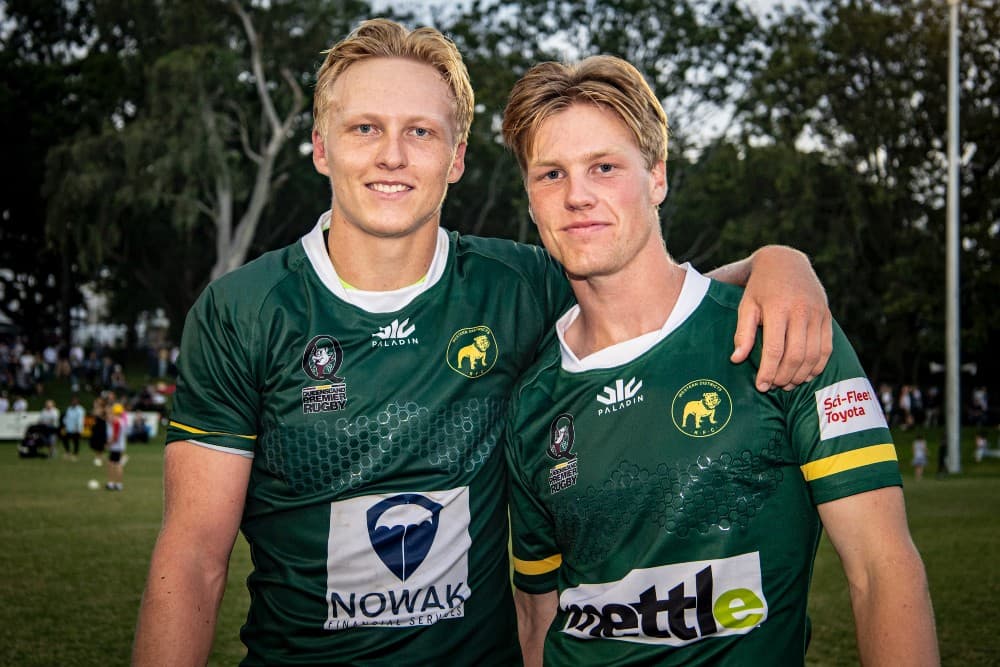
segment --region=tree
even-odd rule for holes
[[[207,281],[245,262],[262,225],[270,231],[287,224],[280,211],[269,208],[291,172],[309,161],[298,148],[308,140],[311,124],[306,91],[324,49],[368,11],[367,3],[330,3],[312,0],[241,3],[231,0],[208,3],[186,0],[147,7],[156,20],[131,21],[112,11],[99,15],[98,34],[128,33],[131,48],[118,52],[124,62],[142,61],[140,90],[120,105],[124,112],[110,114],[98,130],[80,133],[51,152],[48,164],[49,235],[59,236],[68,217],[74,219],[73,236],[86,250],[88,269],[111,271],[115,284],[145,287],[146,308],[164,307],[176,334],[187,309]],[[116,300],[121,313],[131,314],[133,298]],[[150,239],[163,240],[151,247]]]
[[[774,145],[778,158],[800,166],[807,151],[829,169],[794,175],[805,198],[823,185],[804,177],[830,178],[837,187],[831,193],[843,210],[833,210],[828,225],[844,230],[839,248],[835,237],[813,246],[816,228],[795,201],[784,201],[772,214],[805,216],[783,240],[812,248],[830,291],[835,312],[850,331],[866,332],[853,338],[865,350],[864,363],[897,381],[914,381],[929,360],[940,359],[943,349],[944,293],[940,286],[943,272],[947,73],[947,3],[926,0],[903,3],[824,0],[782,16],[770,29],[771,55],[739,104],[738,118],[748,126],[742,150],[752,160],[751,146]],[[997,179],[1000,175],[1000,151],[992,138],[998,135],[998,55],[994,40],[1000,23],[1000,4],[992,0],[965,1],[961,49],[963,162],[962,220],[963,350],[967,357],[999,371],[987,344],[1000,330],[1000,316],[987,304],[995,298],[998,215]],[[772,173],[780,167],[758,163],[755,168]]]
[[[499,142],[499,120],[512,85],[534,62],[573,59],[600,53],[618,55],[630,61],[646,74],[657,95],[664,100],[673,129],[672,150],[675,156],[703,137],[701,119],[740,92],[749,80],[760,53],[760,28],[754,16],[733,0],[720,0],[710,3],[684,1],[590,0],[570,4],[553,0],[529,0],[513,5],[486,0],[472,3],[467,11],[452,19],[440,18],[445,32],[455,39],[466,60],[477,96],[478,108],[467,155],[467,172],[450,193],[444,216],[445,224],[465,232],[483,233],[533,241],[539,240],[528,220],[526,199],[515,162]]]
[[[43,234],[47,203],[42,191],[47,151],[78,129],[99,124],[98,100],[108,99],[106,89],[92,85],[85,75],[88,67],[101,59],[96,57],[86,64],[73,54],[84,48],[91,28],[91,16],[81,7],[74,9],[60,2],[41,3],[12,0],[6,3],[4,29],[0,36],[0,71],[5,85],[0,86],[0,112],[4,120],[0,133],[7,168],[0,189],[0,312],[13,321],[34,347],[44,338],[57,333],[66,339],[70,332],[70,309],[82,301],[78,288],[83,279],[73,246],[49,241]],[[108,80],[108,88],[115,89],[117,80]]]

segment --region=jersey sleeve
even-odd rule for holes
[[[512,406],[503,438],[504,449],[509,469],[508,482],[512,541],[513,581],[518,589],[534,594],[546,593],[557,589],[558,573],[562,560],[554,535],[554,524],[550,513],[542,504],[533,489],[522,457],[521,444]]]
[[[238,305],[213,283],[204,291],[190,311],[185,322],[177,365],[178,371],[178,384],[166,438],[167,443],[187,439],[205,446],[251,455],[256,438],[259,395],[249,341],[255,328],[249,315],[240,316]]]
[[[799,455],[800,468],[816,505],[883,487],[902,484],[895,447],[877,396],[852,347],[840,327],[834,322],[833,352],[825,369],[817,378],[793,391],[788,411],[790,435]]]

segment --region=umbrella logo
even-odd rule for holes
[[[379,558],[395,576],[404,581],[416,571],[429,553],[438,529],[441,505],[419,494],[401,494],[378,502],[367,511],[367,524],[370,542]]]

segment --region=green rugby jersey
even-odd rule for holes
[[[808,640],[807,594],[821,527],[816,504],[901,482],[894,447],[875,394],[845,336],[835,325],[834,353],[820,377],[791,391],[756,392],[753,381],[759,362],[759,344],[751,362],[735,365],[729,361],[741,289],[712,282],[689,268],[682,294],[663,329],[601,351],[581,361],[553,342],[515,391],[505,445],[511,471],[511,515],[516,586],[529,593],[559,592],[560,608],[546,638],[545,665],[802,665]],[[574,307],[556,326],[563,332],[579,311]]]
[[[267,254],[209,285],[186,320],[179,362],[180,376],[167,441],[183,440],[254,458],[241,528],[251,547],[253,570],[248,579],[252,602],[241,636],[249,651],[245,665],[520,664],[509,579],[505,468],[498,444],[510,391],[573,296],[558,266],[541,248],[439,232],[438,248],[425,282],[390,294],[345,291],[330,263],[322,227],[325,218],[300,243]]]

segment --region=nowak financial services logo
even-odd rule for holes
[[[326,384],[302,388],[303,413],[310,414],[342,410],[346,406],[347,394],[347,386],[345,380],[337,375],[343,363],[343,355],[342,346],[336,338],[328,335],[316,335],[307,345],[304,351],[301,365],[304,372],[313,380],[326,381]]]
[[[355,497],[331,502],[326,562],[327,574],[326,588],[327,616],[323,628],[338,631],[359,627],[410,628],[464,618],[466,604],[475,593],[468,577],[471,551],[469,488],[464,486],[452,489],[398,492]]]
[[[416,337],[412,337],[416,327],[410,323],[408,317],[401,322],[395,318],[389,325],[380,328],[372,334],[372,347],[389,347],[419,344],[419,340]]]
[[[605,386],[602,392],[596,396],[596,400],[606,407],[598,409],[598,416],[603,415],[623,409],[644,401],[643,395],[638,393],[643,386],[643,382],[633,377],[626,383],[621,379],[617,379],[613,387]]]
[[[396,577],[404,581],[420,567],[430,550],[438,530],[441,505],[419,494],[401,494],[381,501],[367,511],[367,523],[370,542],[379,558]]]

